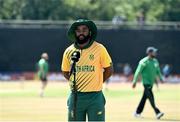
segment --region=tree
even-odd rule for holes
[[[125,18],[129,21],[135,21],[138,13],[142,11],[146,19],[146,21],[179,21],[180,19],[180,4],[179,0],[0,0],[0,19],[13,19],[36,20],[72,20],[80,18],[87,18],[95,20],[111,20],[115,16],[121,16]]]

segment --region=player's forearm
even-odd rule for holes
[[[135,84],[137,81],[139,75],[142,69],[141,66],[138,66],[137,70],[135,72],[133,80],[133,84]]]
[[[70,76],[69,72],[63,71],[62,72],[63,74],[66,79],[69,80]]]
[[[161,74],[160,75],[159,73],[159,78],[162,82],[163,78]]]
[[[113,73],[113,67],[111,65],[110,67],[104,68],[103,77],[103,82],[105,82]]]
[[[138,73],[135,73],[133,80],[133,84],[135,84],[137,81],[138,77]]]
[[[159,67],[158,69],[158,73],[157,73],[160,80],[163,80],[163,78]]]

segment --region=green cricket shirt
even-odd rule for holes
[[[153,85],[157,77],[158,76],[162,81],[162,76],[161,74],[158,60],[155,58],[149,58],[148,56],[140,60],[139,64],[135,72],[134,76],[133,83],[136,83],[139,75],[141,75],[142,79],[142,83],[145,85]]]
[[[44,59],[40,59],[38,63],[38,76],[40,77],[44,77],[42,78],[46,77],[49,69],[48,62]]]

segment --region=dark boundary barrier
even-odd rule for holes
[[[64,49],[71,43],[67,39],[66,35],[67,29],[60,29],[54,28],[56,29],[49,28],[41,29],[33,28],[29,29],[17,28],[1,28],[0,31],[0,72],[16,72],[31,71],[35,71],[36,67],[36,63],[39,59],[42,52],[48,52],[50,58],[49,63],[50,61],[50,71],[60,71],[60,66]],[[122,70],[118,66],[119,63],[127,63],[131,64],[132,68],[135,69],[140,59],[145,56],[145,50],[147,46],[154,46],[159,49],[158,56],[159,62],[162,64],[171,64],[173,67],[173,73],[180,73],[180,31],[176,30],[135,30],[113,29],[104,30],[100,29],[102,30],[98,30],[98,35],[97,40],[106,46],[113,60],[115,72],[119,72]]]

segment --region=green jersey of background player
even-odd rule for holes
[[[159,119],[165,114],[161,112],[160,111],[156,106],[154,100],[154,96],[152,90],[153,85],[156,81],[157,84],[157,79],[155,78],[159,77],[161,81],[163,80],[162,77],[160,70],[159,64],[157,59],[155,58],[156,56],[157,49],[153,47],[148,47],[146,51],[147,55],[147,57],[146,57],[141,60],[140,61],[135,73],[133,81],[133,86],[131,87],[135,88],[136,87],[136,83],[139,75],[143,76],[142,77],[142,81],[144,88],[144,92],[140,102],[134,115],[136,117],[140,117],[140,115],[142,112],[143,111],[146,100],[149,99],[150,103],[154,110],[156,114],[156,118]]]
[[[40,96],[43,97],[44,95],[44,90],[47,85],[47,75],[49,70],[49,66],[47,61],[48,59],[48,54],[47,53],[43,53],[41,56],[41,58],[38,63],[38,76],[41,81],[42,81],[42,85],[40,93]]]

